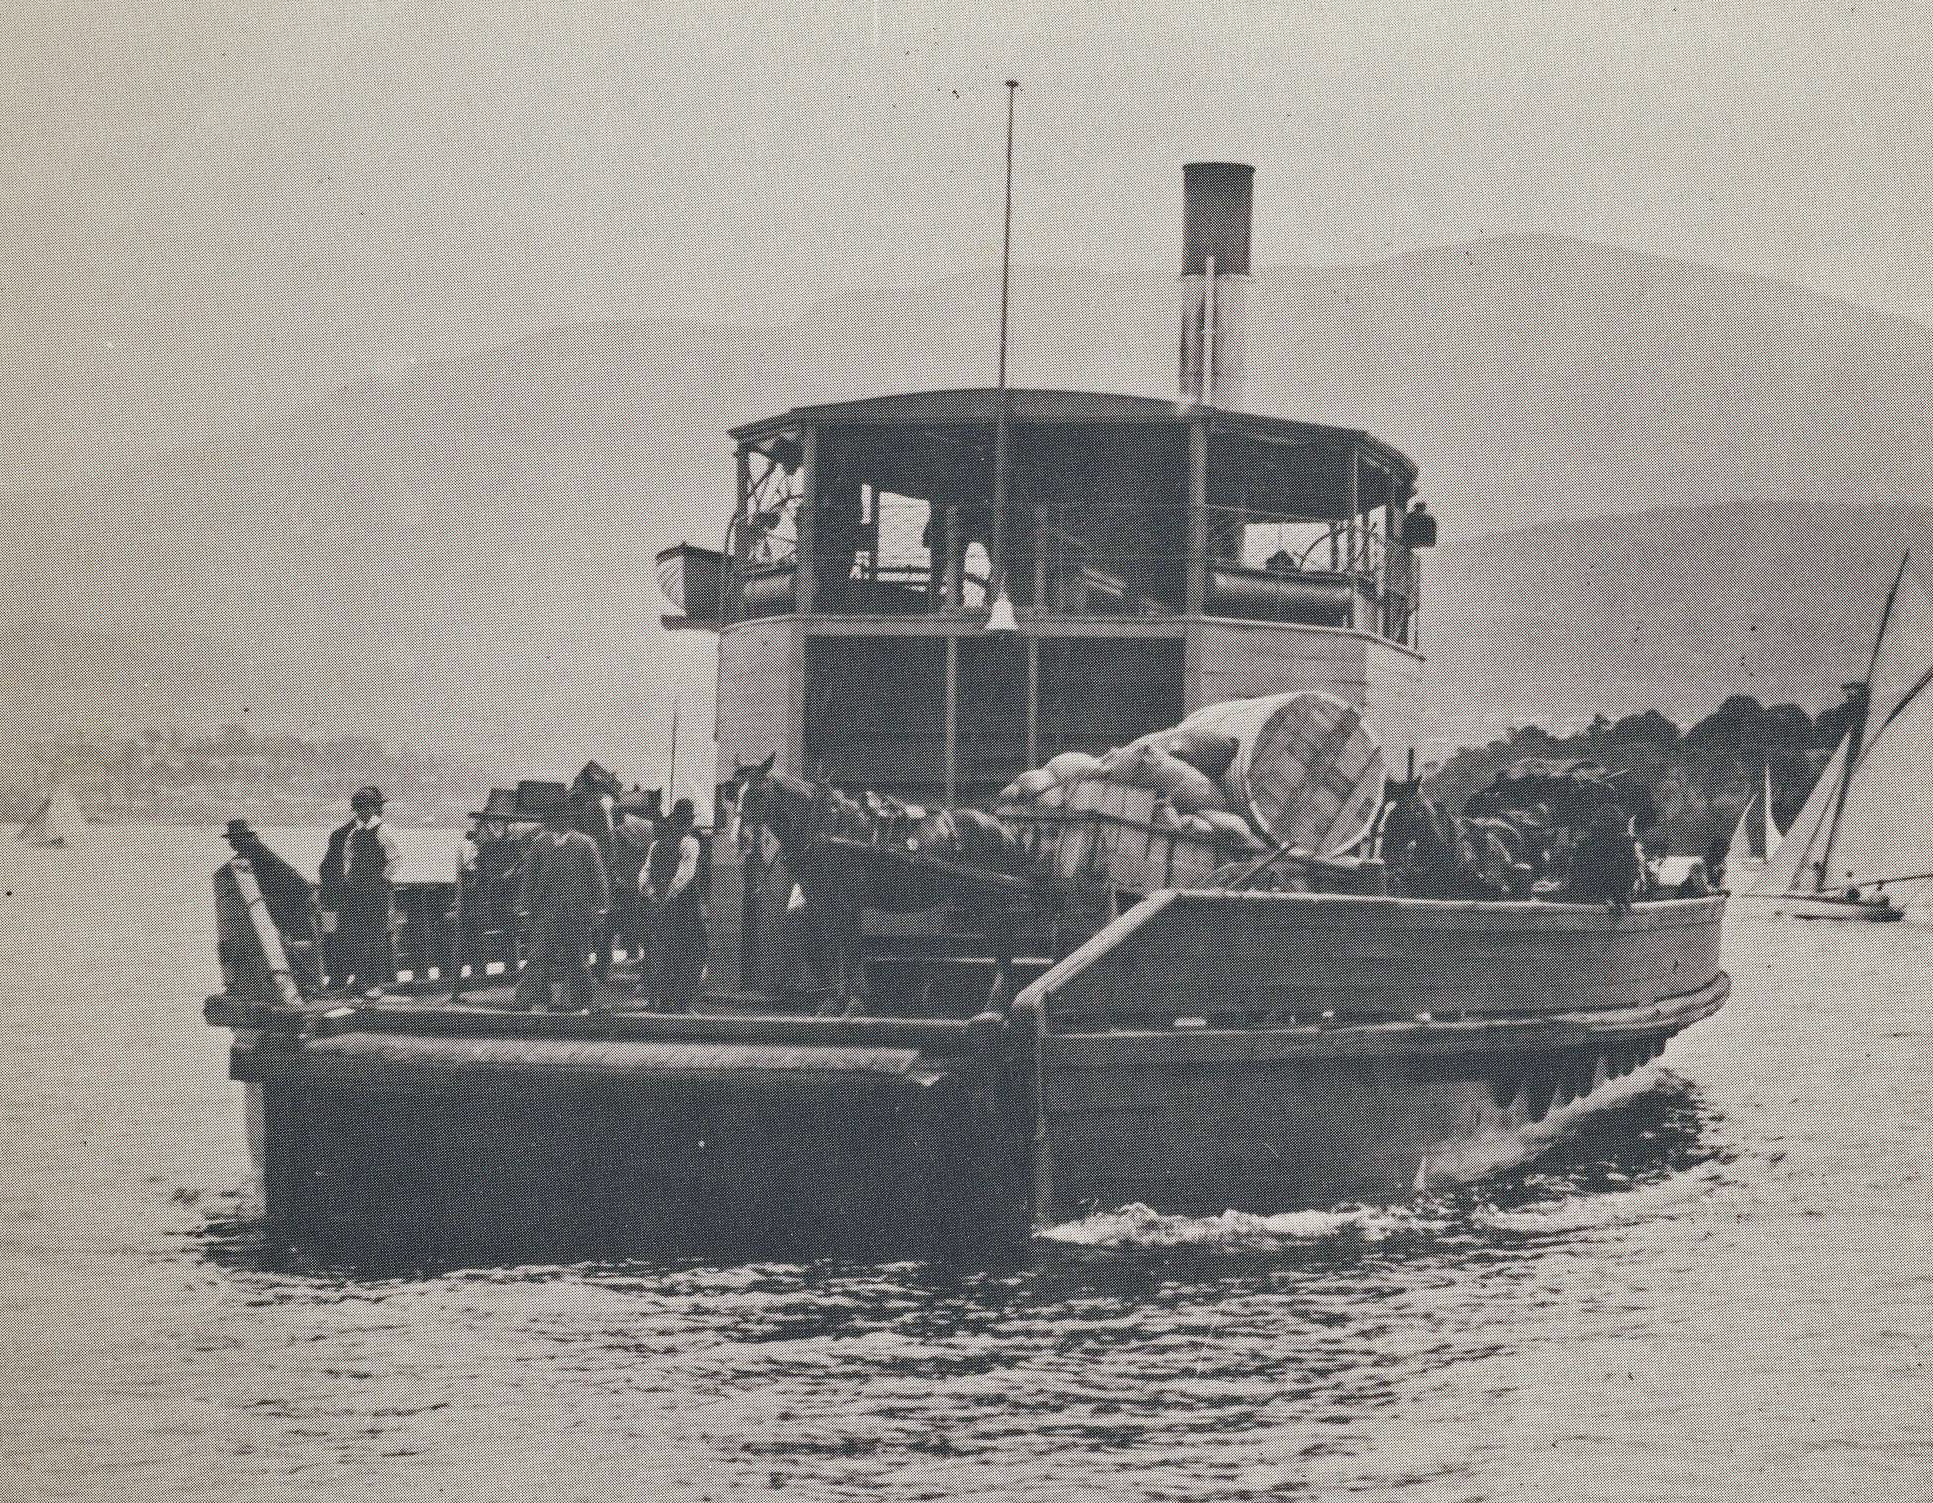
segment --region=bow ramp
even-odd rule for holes
[[[430,1258],[677,1250],[681,1248],[950,1251],[1025,1239],[1028,1201],[1022,1178],[1030,1130],[1014,1126],[1016,1099],[1033,1079],[1023,1051],[1032,1038],[991,1013],[967,1019],[831,1018],[768,1014],[537,1013],[512,1010],[489,991],[463,1003],[404,996],[371,1001],[306,1000],[293,984],[248,872],[229,866],[217,880],[227,989],[206,1003],[207,1021],[233,1030],[230,1075],[245,1085],[270,1228],[294,1240]]]

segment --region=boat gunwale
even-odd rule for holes
[[[1233,1028],[1104,1029],[1045,1033],[1041,1041],[1043,1068],[1106,1069],[1135,1064],[1262,1064],[1280,1061],[1434,1056],[1502,1051],[1543,1052],[1622,1042],[1681,1030],[1715,1014],[1729,997],[1731,978],[1722,970],[1703,986],[1631,1008],[1527,1015],[1256,1026]]]

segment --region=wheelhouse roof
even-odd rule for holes
[[[1400,451],[1363,430],[1221,409],[1206,409],[1184,402],[1121,394],[1051,389],[1013,388],[1008,393],[1012,422],[1031,427],[1062,425],[1184,425],[1198,420],[1206,413],[1212,432],[1268,444],[1331,448],[1355,446],[1394,477],[1406,492],[1414,487],[1419,467]],[[982,387],[891,394],[864,399],[803,406],[729,431],[735,443],[754,446],[808,427],[990,427],[997,421],[999,389]]]

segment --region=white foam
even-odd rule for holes
[[[1346,1235],[1374,1241],[1414,1224],[1415,1213],[1394,1207],[1344,1207],[1331,1210],[1302,1210],[1265,1215],[1229,1210],[1210,1216],[1189,1216],[1160,1213],[1143,1204],[1136,1203],[1044,1229],[1036,1234],[1044,1240],[1085,1247],[1219,1247],[1242,1249],[1314,1241]]]

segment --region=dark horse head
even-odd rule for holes
[[[1421,779],[1392,782],[1381,821],[1379,849],[1395,890],[1406,895],[1437,898],[1471,898],[1509,896],[1516,853],[1490,822],[1461,819],[1421,792]]]
[[[728,785],[728,801],[741,832],[756,827],[768,828],[784,844],[800,842],[804,835],[803,821],[800,816],[803,801],[786,786],[797,782],[774,771],[776,752],[757,763],[736,763]]]
[[[1421,792],[1421,778],[1390,782],[1379,828],[1379,851],[1392,875],[1409,874],[1420,877],[1454,870],[1455,828],[1449,812]]]

